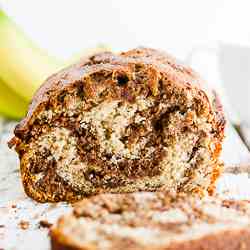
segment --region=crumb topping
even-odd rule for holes
[[[250,210],[250,206],[247,202],[239,205],[237,201],[231,201],[224,206],[225,202],[218,199],[206,197],[203,201],[196,197],[187,196],[182,194],[176,196],[169,193],[142,193],[114,195],[111,194],[101,195],[83,201],[76,206],[72,215],[64,216],[56,226],[65,237],[70,234],[73,242],[82,247],[89,244],[93,244],[99,249],[115,249],[117,243],[123,244],[124,240],[129,239],[137,246],[144,247],[149,244],[153,247],[170,244],[172,241],[177,242],[187,239],[195,239],[211,233],[222,232],[228,228],[235,229],[247,226],[249,222]],[[246,212],[241,211],[243,206]]]

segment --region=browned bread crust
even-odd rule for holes
[[[200,200],[198,198],[184,195],[174,196],[168,193],[134,193],[132,194],[104,194],[84,200],[78,204],[76,206],[71,214],[62,216],[54,226],[51,231],[51,240],[52,250],[113,250],[117,249],[124,250],[204,250],[237,250],[250,249],[250,231],[249,227],[250,217],[250,207],[249,202],[239,201],[226,201],[215,198],[211,198]]]
[[[104,192],[131,192],[137,190],[156,190],[164,185],[167,190],[203,193],[207,191],[212,192],[214,188],[214,184],[221,170],[221,165],[218,160],[224,135],[225,118],[219,101],[215,94],[206,89],[205,85],[198,75],[188,67],[178,64],[174,58],[161,51],[144,48],[139,48],[118,55],[109,52],[97,54],[85,59],[78,63],[51,76],[40,88],[35,95],[31,104],[27,115],[17,126],[15,130],[15,136],[10,142],[10,146],[14,146],[19,155],[21,172],[24,188],[28,195],[39,201],[57,201],[61,200],[74,201],[88,195]]]

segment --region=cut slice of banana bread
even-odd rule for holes
[[[158,192],[154,193],[146,192],[138,192],[130,194],[101,194],[85,200],[76,205],[72,213],[61,217],[51,231],[51,242],[53,250],[124,250],[237,250],[250,249],[250,206],[249,202],[239,201],[228,201],[222,200],[212,197],[207,197],[201,200],[197,197],[184,194],[174,196],[166,192]]]
[[[15,137],[11,140],[10,145],[14,145],[20,157],[21,173],[25,190],[29,196],[39,201],[58,201],[62,200],[73,201],[80,199],[86,196],[103,192],[132,192],[138,190],[154,191],[163,186],[167,190],[203,193],[212,189],[221,169],[218,159],[221,149],[221,144],[224,134],[225,119],[220,104],[216,95],[205,90],[205,85],[198,75],[190,69],[179,64],[170,56],[160,51],[144,48],[139,48],[118,55],[108,52],[95,55],[52,76],[43,84],[34,97],[27,115],[15,129]]]

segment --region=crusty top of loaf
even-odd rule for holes
[[[158,50],[147,48],[139,48],[118,54],[116,54],[109,52],[103,52],[81,60],[81,61],[49,77],[38,90],[34,96],[29,108],[27,115],[16,127],[15,132],[16,137],[21,139],[29,130],[29,126],[32,125],[34,118],[39,111],[46,105],[51,97],[57,95],[63,90],[74,88],[76,84],[83,82],[88,75],[101,71],[116,72],[124,72],[127,74],[132,73],[136,65],[146,65],[151,70],[153,79],[157,79],[157,76],[161,75],[169,79],[169,82],[185,88],[196,88],[203,92],[204,98],[210,103],[209,99],[212,99],[212,95],[208,93],[205,82],[190,68],[177,63],[176,59],[164,52]],[[154,95],[158,95],[158,86],[159,82],[156,81],[148,82]],[[217,109],[218,113],[221,113],[221,105],[217,102]],[[223,121],[224,117],[221,115],[217,117]],[[85,93],[90,90],[86,89]]]

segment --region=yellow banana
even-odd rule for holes
[[[20,97],[11,89],[0,79],[0,114],[8,118],[15,119],[19,119],[23,117],[24,116],[28,106],[28,102],[25,101]]]
[[[66,66],[76,62],[81,57],[90,55],[99,52],[111,50],[105,45],[100,45],[96,48],[85,50],[72,56],[70,59],[65,62],[60,62],[54,58],[49,56],[46,52],[36,46],[5,14],[4,12],[0,10],[0,88],[0,114],[4,115],[10,118],[20,119],[25,114],[28,104],[34,93],[46,78],[53,73]]]
[[[51,57],[44,51],[35,46],[33,42],[25,36],[23,32],[5,15],[3,11],[0,10],[0,76],[5,83],[15,92],[29,102],[35,91],[46,78],[63,67],[64,64]]]

